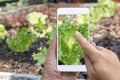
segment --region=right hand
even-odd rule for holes
[[[93,44],[88,42],[79,32],[76,32],[75,35],[76,38],[81,47],[83,48],[84,54],[85,63],[87,68],[88,75],[90,79],[91,80],[120,80],[120,63],[118,58],[115,53],[102,47],[94,45]]]

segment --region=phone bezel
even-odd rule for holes
[[[87,70],[85,65],[59,65],[58,62],[58,16],[60,15],[73,14],[73,15],[76,14],[74,15],[83,14],[87,14],[88,16],[88,42],[90,38],[90,19],[89,21],[90,17],[89,13],[90,15],[89,10],[88,8],[58,8],[57,11],[57,67],[58,71],[65,72],[80,72],[78,71],[86,72]]]

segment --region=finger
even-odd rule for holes
[[[93,52],[97,49],[87,41],[77,30],[75,33],[75,36],[78,42],[82,48],[91,52],[92,50]]]
[[[96,58],[100,56],[96,53],[98,53],[98,51],[95,46],[94,46],[87,41],[78,31],[77,33],[76,31],[75,36],[78,42],[86,54],[91,60],[91,61],[95,62],[93,61],[96,61]]]
[[[94,46],[96,46],[96,44],[93,40],[93,38],[90,38],[90,43]]]
[[[89,42],[94,46],[96,46],[96,43],[94,42]]]
[[[55,36],[49,48],[47,57],[47,61],[52,61],[50,60],[55,61],[56,61],[56,36]]]
[[[88,57],[86,54],[87,53],[84,53],[84,57],[87,70],[87,71],[89,75],[94,72],[94,71],[93,67],[92,62]]]

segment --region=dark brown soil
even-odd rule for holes
[[[33,60],[32,56],[33,52],[37,52],[38,50],[36,49],[42,46],[46,46],[46,43],[47,39],[40,39],[32,45],[29,50],[29,51],[22,53],[14,53],[10,50],[9,50],[8,46],[5,41],[0,41],[0,71],[11,72],[23,73],[34,74],[41,74],[43,70],[43,69],[42,67],[37,65],[35,61]]]

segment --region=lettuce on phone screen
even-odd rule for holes
[[[59,60],[58,64],[61,65],[82,65],[81,59],[83,58],[83,52],[80,46],[77,42],[74,35],[75,31],[79,31],[87,40],[88,38],[88,15],[86,14],[82,14],[80,15],[59,15],[58,18],[58,37],[59,35],[58,40],[58,60]]]

